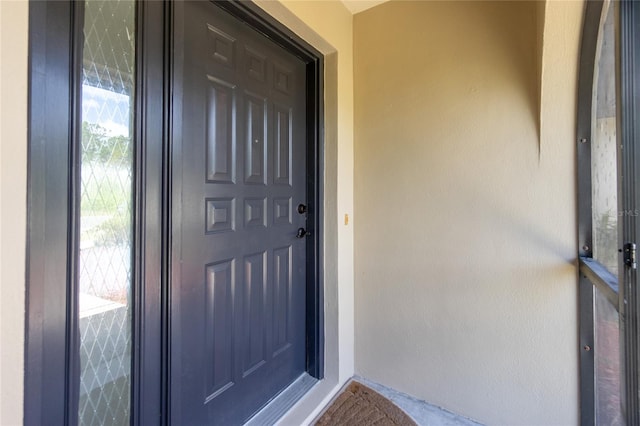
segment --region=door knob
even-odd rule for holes
[[[303,238],[307,235],[311,233],[310,232],[303,228],[299,228],[297,231],[296,237],[299,238]]]
[[[297,208],[298,213],[300,214],[304,214],[308,212],[308,207],[304,204],[299,204]]]

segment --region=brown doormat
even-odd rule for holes
[[[385,425],[418,426],[415,422],[405,413],[388,399],[369,388],[357,382],[351,382],[315,422],[315,426],[336,426],[343,425],[354,426]]]

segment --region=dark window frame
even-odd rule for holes
[[[592,258],[593,237],[592,231],[591,157],[593,83],[598,33],[603,0],[590,0],[585,4],[579,74],[577,122],[577,209],[578,231],[579,295],[580,410],[582,425],[594,425],[596,417],[595,396],[595,363],[596,349],[594,343],[594,289],[600,291],[620,314],[621,367],[621,379],[624,417],[628,425],[640,425],[640,389],[638,377],[640,370],[640,322],[638,316],[640,312],[640,295],[637,289],[640,282],[636,269],[624,264],[625,243],[640,242],[640,225],[637,206],[640,199],[640,185],[634,184],[640,176],[640,124],[633,115],[640,110],[640,85],[636,80],[640,80],[640,5],[633,1],[625,0],[618,1],[618,25],[616,53],[616,71],[618,159],[618,211],[625,213],[620,216],[618,237],[619,273],[617,277]]]

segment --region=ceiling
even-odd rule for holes
[[[353,14],[355,14],[385,2],[389,0],[342,0],[345,5],[349,11]]]

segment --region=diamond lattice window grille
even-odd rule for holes
[[[79,262],[80,322],[80,375],[79,424],[84,425],[128,424],[130,411],[131,332],[132,222],[132,156],[134,73],[134,35],[135,7],[134,1],[112,0],[88,0],[85,4],[82,103],[81,222]]]

